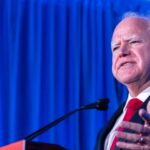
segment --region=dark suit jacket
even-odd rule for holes
[[[124,109],[125,101],[118,109],[114,114],[108,123],[106,127],[101,130],[98,135],[97,138],[95,149],[96,150],[104,150],[104,145],[105,139],[107,136],[107,135],[110,131],[114,125],[117,119],[121,114],[123,111],[123,107]],[[135,122],[137,123],[144,124],[144,121],[139,117],[138,112],[137,110],[135,114],[132,118],[131,121],[131,122]],[[142,105],[140,108],[142,108],[146,109],[147,104],[150,99],[150,95]],[[123,131],[127,131],[131,133],[133,131],[130,131],[126,129]],[[115,150],[120,150],[120,148],[115,147]],[[119,140],[121,140],[120,138]]]

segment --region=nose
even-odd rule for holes
[[[119,50],[119,56],[122,57],[126,56],[130,54],[130,51],[128,45],[124,43],[122,43]]]

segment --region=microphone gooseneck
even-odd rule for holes
[[[104,99],[100,99],[96,102],[86,105],[80,107],[66,114],[59,118],[48,124],[42,128],[34,132],[26,137],[25,138],[26,141],[30,141],[39,135],[43,133],[49,129],[53,127],[68,117],[76,112],[83,110],[92,109],[103,110],[107,110],[108,108],[109,99],[107,98],[102,98]]]

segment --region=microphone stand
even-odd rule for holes
[[[81,107],[74,110],[66,114],[50,123],[36,131],[26,137],[25,138],[26,141],[30,141],[39,135],[43,133],[49,129],[53,127],[68,117],[76,112],[83,110],[90,109],[105,110],[109,109],[108,108],[109,99],[105,98],[101,99],[97,100],[99,101],[86,105],[82,106]]]

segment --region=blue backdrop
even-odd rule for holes
[[[127,95],[126,89],[113,78],[111,71],[111,53],[110,44],[112,32],[116,24],[124,12],[129,11],[134,11],[146,13],[150,10],[150,1],[146,0],[133,0],[132,3],[128,0],[123,1],[121,0],[53,0],[0,0],[0,144],[1,146],[21,139],[50,122],[64,114],[82,105],[96,101],[98,98],[107,97],[111,100],[108,112],[98,112],[95,110],[89,110],[78,113],[70,117],[55,127],[35,139],[37,141],[59,144],[71,150],[92,150],[95,144],[97,132],[105,125],[115,110],[125,99]]]

